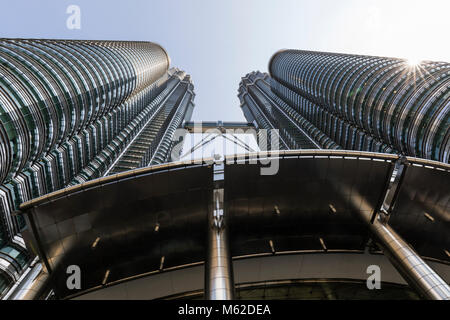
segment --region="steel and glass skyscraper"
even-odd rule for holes
[[[1,40],[0,98],[2,114],[2,194],[3,239],[0,260],[2,299],[164,299],[202,297],[207,299],[286,298],[304,299],[405,298],[450,299],[450,260],[448,230],[448,192],[450,164],[407,156],[408,143],[395,142],[396,133],[405,131],[409,138],[416,127],[402,127],[397,117],[391,127],[372,127],[387,117],[396,118],[401,108],[405,123],[423,123],[427,139],[445,136],[448,129],[448,65],[436,63],[429,79],[411,80],[412,70],[424,75],[429,62],[413,68],[401,60],[311,53],[311,62],[317,57],[324,64],[302,63],[302,52],[284,51],[275,55],[270,64],[271,75],[254,72],[242,79],[239,96],[248,123],[205,122],[201,129],[186,121],[191,117],[194,95],[190,77],[178,69],[170,69],[166,51],[153,43],[127,42],[12,40]],[[268,154],[260,142],[262,152],[190,161],[177,161],[180,132],[203,132],[215,127],[220,134],[230,129],[280,129],[273,131],[258,130],[259,140],[270,138],[270,148],[285,149]],[[371,290],[367,280],[368,266],[382,268],[382,290]],[[79,285],[74,286],[68,273],[77,268]],[[392,73],[388,61],[398,62],[399,73]],[[446,143],[431,151],[445,156]],[[204,138],[194,149],[213,139]],[[379,153],[335,149],[370,150]],[[367,60],[379,65],[359,63]],[[266,172],[268,162],[273,171]]]
[[[239,89],[239,96],[244,114],[249,122],[255,122],[259,128],[280,128],[280,140],[286,149],[308,149],[315,148],[355,150],[397,154],[429,159],[448,163],[450,159],[450,63],[425,61],[415,65],[401,59],[294,50],[283,50],[274,54],[269,63],[269,74],[254,71],[242,78]]]
[[[22,271],[31,260],[19,232],[24,226],[23,218],[13,215],[20,203],[65,187],[85,182],[92,179],[128,170],[169,161],[173,134],[176,128],[191,117],[194,105],[193,85],[189,75],[175,68],[169,69],[170,61],[168,54],[161,46],[148,42],[52,40],[0,39],[0,297],[21,275]]]

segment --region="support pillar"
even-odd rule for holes
[[[390,215],[395,204],[397,194],[401,186],[402,178],[408,168],[405,159],[400,159],[395,164],[388,188],[381,206],[380,210],[371,216],[366,213],[360,212],[361,217],[369,226],[370,230],[380,245],[384,253],[409,285],[425,298],[433,300],[450,300],[450,286],[432,269],[426,263],[414,249],[409,245],[390,227],[388,223]]]
[[[23,276],[3,299],[6,300],[31,300],[44,299],[44,294],[51,290],[47,287],[49,287],[49,276],[47,272],[43,270],[43,267],[37,258],[33,261],[33,267],[30,266],[28,272]]]
[[[433,300],[450,300],[450,288],[444,280],[432,269],[424,261],[391,227],[382,221],[382,218],[379,214],[370,226],[371,231],[376,236],[379,241],[384,253],[389,259],[406,281],[424,297]]]
[[[224,163],[214,164],[214,188],[212,196],[212,204],[208,213],[208,231],[207,242],[208,240],[205,268],[205,298],[208,300],[230,300],[234,299],[234,282],[232,264],[227,231],[227,215],[224,209]]]

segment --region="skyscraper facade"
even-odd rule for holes
[[[170,61],[168,54],[160,45],[148,42],[51,40],[0,39],[0,296],[20,277],[31,258],[19,233],[26,223],[21,217],[14,214],[20,203],[65,187],[82,183],[92,179],[128,170],[169,161],[174,130],[192,116],[194,93],[191,78],[185,72],[175,68],[169,69]]]
[[[348,103],[364,92],[370,96],[380,83],[368,76],[376,71],[361,64],[304,66],[321,71],[301,73],[303,65],[293,58],[284,63],[284,51],[275,55],[270,64],[272,75],[254,72],[243,78],[239,91],[242,109],[249,123],[206,122],[199,128],[189,122],[193,108],[193,87],[189,75],[177,69],[169,69],[169,57],[159,45],[142,42],[23,40],[4,39],[3,43],[0,93],[2,113],[2,216],[6,222],[0,260],[2,299],[157,299],[204,298],[213,300],[282,298],[307,299],[450,299],[450,241],[448,237],[448,192],[450,165],[442,162],[411,157],[400,147],[408,147],[388,141],[390,127],[371,134],[360,122],[347,119],[350,115],[367,114],[368,104],[346,106],[340,114],[333,103]],[[188,130],[204,133],[215,127],[220,134],[230,129],[245,128],[258,135],[260,152],[223,156],[215,153],[212,159],[178,161],[180,135]],[[427,136],[437,136],[447,121],[447,103],[437,90],[417,92],[426,104],[412,104],[416,109],[433,108],[428,118],[434,123]],[[368,276],[374,266],[382,270],[382,277],[375,281],[382,289],[373,291]],[[326,91],[306,86],[311,81],[325,82]],[[209,135],[190,150],[203,146],[214,138]],[[378,76],[397,78],[381,67]],[[380,92],[398,89],[394,80]],[[411,96],[423,82],[412,83]],[[405,71],[414,68],[401,61]],[[337,98],[319,102],[321,96]],[[369,150],[377,153],[335,149]],[[265,148],[278,150],[269,154]]]
[[[244,114],[248,121],[256,123],[259,128],[280,128],[280,141],[287,149],[306,149],[315,148],[355,150],[397,154],[429,159],[448,163],[450,159],[450,63],[425,61],[415,65],[401,59],[294,50],[282,50],[274,55],[269,63],[269,73],[253,72],[243,77],[239,89],[239,96]]]

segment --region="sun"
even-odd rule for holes
[[[406,59],[406,63],[411,67],[415,67],[420,65],[422,63],[422,59],[420,59],[416,57],[411,57]]]

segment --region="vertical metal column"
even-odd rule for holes
[[[209,300],[230,300],[234,299],[234,282],[231,257],[228,240],[227,229],[227,215],[224,209],[224,162],[214,164],[214,188],[212,196],[212,205],[208,213],[208,246],[205,267],[205,298]]]

